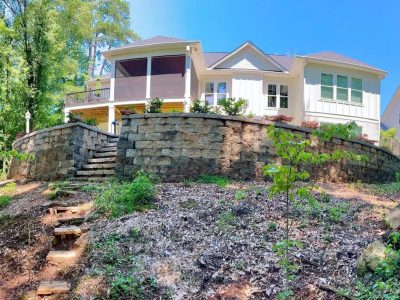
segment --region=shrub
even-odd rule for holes
[[[318,128],[319,126],[319,122],[315,121],[304,121],[301,123],[301,127],[309,128],[314,129]]]
[[[222,107],[223,111],[229,115],[239,115],[243,113],[246,107],[247,103],[245,99],[240,98],[237,100],[234,98],[228,98],[226,99],[221,99],[218,101],[218,105]]]
[[[111,214],[112,217],[118,217],[122,215],[131,213],[134,211],[141,211],[149,209],[155,206],[153,202],[156,195],[156,189],[154,184],[149,177],[142,173],[138,173],[133,182],[127,183],[110,183],[108,188],[107,188],[95,198],[95,205],[100,211]]]
[[[1,209],[8,205],[12,200],[12,196],[8,195],[4,195],[0,196],[0,209]]]
[[[221,176],[213,175],[203,175],[198,178],[198,182],[206,184],[215,184],[220,187],[225,187],[230,184],[230,180],[227,178]]]
[[[91,126],[97,126],[98,124],[97,120],[94,118],[89,118],[85,119],[83,115],[83,113],[75,113],[69,112],[68,117],[69,123],[81,122]]]
[[[367,134],[360,134],[362,135],[358,135],[355,139],[356,140],[364,142],[369,144],[376,145],[374,144],[378,141],[376,141],[369,139]]]
[[[160,113],[162,112],[161,108],[164,102],[164,100],[159,98],[160,97],[156,97],[156,98],[149,100],[146,105],[145,108],[144,112],[147,113]]]
[[[358,126],[354,121],[343,124],[325,124],[321,125],[318,129],[313,132],[314,136],[316,136],[322,140],[330,140],[334,137],[339,138],[351,140],[355,140],[358,135],[357,130]]]
[[[276,115],[272,116],[266,116],[265,118],[270,121],[274,122],[283,123],[288,123],[292,121],[293,119],[293,117],[291,117],[284,115]]]
[[[193,104],[190,109],[190,112],[195,113],[202,113],[209,114],[214,112],[213,109],[213,107],[209,105],[209,104],[207,101],[203,102],[201,100],[197,99],[196,98],[193,102]]]
[[[397,129],[395,128],[390,128],[386,130],[381,130],[380,139],[380,143],[379,143],[381,147],[393,152],[395,145],[397,145],[399,143],[399,139],[395,136],[397,136]]]

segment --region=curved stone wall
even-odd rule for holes
[[[124,116],[120,139],[118,143],[118,148],[116,174],[120,177],[127,178],[139,170],[156,174],[164,181],[179,181],[205,174],[216,174],[243,179],[262,177],[262,167],[267,163],[276,161],[273,144],[266,136],[266,127],[272,123],[262,120],[256,120],[239,117],[203,114],[179,114],[143,114]],[[360,154],[366,155],[369,159],[369,163],[349,162],[327,164],[312,171],[313,175],[325,180],[334,181],[353,181],[376,182],[393,180],[395,172],[400,169],[400,160],[388,151],[359,141],[349,141],[335,138],[330,142],[325,144],[325,149],[327,153],[335,149],[345,149]],[[309,137],[311,136],[311,130],[279,123],[277,126]]]
[[[54,127],[33,132],[18,139],[13,144],[13,149],[21,152],[34,154],[34,161],[24,162],[12,160],[8,175],[9,178],[26,178],[36,180],[53,180],[75,176],[75,171],[80,169],[83,164],[85,164],[95,150],[107,144],[109,139],[117,137],[91,126],[78,122]]]

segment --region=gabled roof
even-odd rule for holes
[[[216,69],[218,65],[219,65],[225,61],[232,57],[246,47],[250,47],[254,49],[257,53],[270,63],[275,66],[278,70],[282,72],[286,72],[287,70],[269,55],[265,53],[251,42],[252,41],[247,41],[239,47],[231,52],[222,57],[210,66],[207,67],[211,69]],[[277,70],[272,70],[275,71]]]
[[[230,53],[231,52],[204,52],[204,56],[206,65],[207,68],[211,66],[224,57]]]
[[[364,62],[339,54],[335,52],[329,51],[325,51],[321,52],[315,53],[299,56],[300,57],[311,58],[329,61],[336,62],[344,63],[359,66],[364,67],[381,71],[383,71]]]
[[[156,36],[151,38],[143,40],[133,41],[135,42],[113,49],[133,48],[133,47],[144,46],[159,44],[170,43],[185,42],[189,42],[189,41],[173,37],[160,36]]]

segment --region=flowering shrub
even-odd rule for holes
[[[282,123],[288,123],[292,121],[293,119],[293,117],[291,117],[284,115],[275,115],[273,116],[266,116],[265,118],[270,121]]]
[[[309,128],[314,129],[318,128],[319,126],[319,122],[315,121],[304,121],[301,123],[301,127]]]

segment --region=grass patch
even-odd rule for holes
[[[12,200],[12,196],[8,195],[4,195],[0,196],[0,209],[2,209],[8,205]]]
[[[136,177],[132,182],[128,182],[118,183],[119,182],[109,183],[108,186],[100,193],[99,193],[95,199],[95,205],[98,210],[107,214],[109,214],[113,217],[118,217],[122,215],[131,213],[135,211],[143,211],[149,209],[154,208],[154,199],[156,195],[156,189],[152,180],[144,174],[140,173]]]
[[[0,194],[12,194],[16,189],[16,185],[17,187],[16,183],[12,182],[8,183],[4,186],[5,187],[0,188]]]
[[[237,190],[235,193],[235,200],[241,201],[239,200],[244,200],[247,196],[246,192],[242,190]]]
[[[392,197],[398,196],[400,193],[400,182],[390,182],[392,183],[372,184],[363,184],[361,188],[361,189],[370,194],[377,196],[383,196],[391,198]]]
[[[81,192],[92,192],[101,191],[102,189],[102,187],[97,185],[85,185],[86,186],[82,186],[80,189]]]
[[[179,206],[182,208],[189,209],[193,209],[198,207],[198,202],[197,204],[196,200],[192,199],[188,199],[187,201],[181,201],[179,202]]]
[[[220,230],[226,230],[230,229],[235,226],[235,225],[237,222],[237,217],[230,211],[226,211],[228,212],[224,212],[219,215],[217,220],[217,224]]]
[[[207,184],[214,184],[218,186],[223,188],[229,185],[231,182],[228,178],[220,176],[214,175],[203,175],[199,177],[197,181],[200,183]]]

